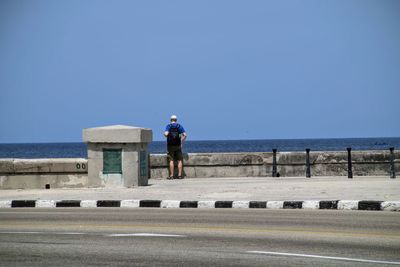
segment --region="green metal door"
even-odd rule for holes
[[[122,149],[103,149],[103,174],[122,173],[122,156],[121,158],[122,153]]]
[[[140,151],[140,167],[140,177],[148,177],[148,159],[147,152],[145,151]]]

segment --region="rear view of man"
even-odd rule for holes
[[[182,149],[182,145],[185,140],[187,136],[185,130],[182,125],[178,124],[176,115],[172,115],[170,119],[170,124],[167,125],[164,134],[167,139],[167,145],[169,165],[169,176],[167,179],[174,179],[174,162],[178,160],[178,179],[183,179],[182,172],[183,166],[182,159],[183,161]]]

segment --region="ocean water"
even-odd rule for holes
[[[189,141],[185,142],[183,150],[187,153],[201,153],[224,152],[271,152],[275,147],[279,151],[304,151],[307,147],[313,151],[345,151],[348,146],[355,150],[388,150],[391,146],[396,149],[400,149],[400,138],[344,138],[342,139],[284,139],[280,140],[276,139],[272,140],[224,140],[202,141]],[[0,144],[0,158],[87,158],[87,148],[85,143],[22,143],[20,144]],[[158,140],[150,144],[149,148],[150,152],[155,154],[166,153],[166,143]]]

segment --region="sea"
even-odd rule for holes
[[[400,149],[400,137],[390,138],[347,138],[325,139],[282,139],[260,140],[218,140],[186,141],[183,148],[183,153],[205,153],[228,152],[271,152],[273,148],[282,151],[303,151],[308,148],[312,151],[346,151],[346,148],[350,147],[354,150],[388,150],[391,146],[396,149]],[[85,143],[30,143],[0,144],[0,158],[87,158],[87,147]],[[164,141],[155,141],[149,144],[150,153],[155,154],[161,154],[166,153],[166,145]]]

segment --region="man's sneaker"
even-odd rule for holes
[[[183,179],[183,176],[178,176],[177,179]]]
[[[166,178],[169,180],[174,179],[174,177],[172,176],[170,176]]]

